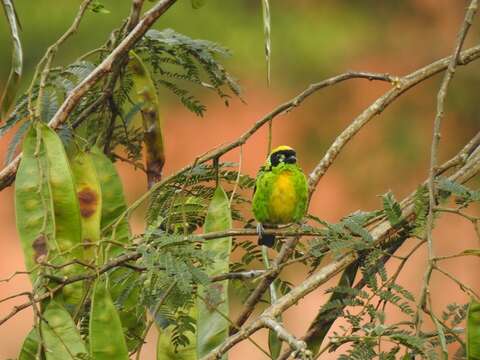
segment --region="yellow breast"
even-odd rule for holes
[[[297,199],[297,195],[295,189],[292,179],[292,173],[289,171],[284,171],[278,175],[276,180],[273,185],[273,187],[269,201],[269,218],[271,224],[286,224],[291,222],[294,214]]]

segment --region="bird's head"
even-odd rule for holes
[[[273,167],[275,167],[281,164],[296,164],[297,161],[295,149],[285,145],[281,145],[283,146],[279,146],[272,150],[267,160],[267,164]]]

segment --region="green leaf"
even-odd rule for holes
[[[213,349],[222,343],[228,336],[229,322],[224,318],[229,316],[228,281],[212,283],[208,288],[199,286],[198,292],[200,297],[197,301],[197,355],[199,359],[205,356]],[[232,225],[231,211],[228,197],[222,187],[218,186],[216,190],[209,206],[204,226],[204,232],[206,233],[231,229]],[[216,259],[211,266],[207,270],[208,275],[211,276],[229,272],[229,261],[232,244],[232,237],[226,237],[209,241],[204,242],[202,249],[206,252],[209,251],[216,255]],[[216,293],[217,296],[211,296]]]
[[[85,357],[87,354],[87,349],[81,338],[73,320],[67,310],[56,302],[51,301],[44,312],[41,327],[45,350],[46,360],[56,360],[75,359],[81,356]]]
[[[414,207],[415,219],[413,233],[418,236],[422,237],[427,222],[427,218],[429,206],[429,198],[428,187],[422,185],[422,186],[418,187],[415,193],[414,198]]]
[[[269,0],[261,0],[262,2],[263,26],[264,24],[265,47],[265,53],[267,65],[267,83],[270,84],[271,74],[271,24],[270,9]]]
[[[188,337],[190,342],[187,346],[183,346],[176,348],[173,345],[171,340],[173,335],[173,325],[172,325],[164,329],[158,330],[160,331],[157,342],[157,349],[156,360],[197,360],[196,351],[196,345],[193,336]],[[192,311],[191,315],[194,315]]]
[[[10,31],[13,48],[12,53],[12,64],[10,73],[2,95],[0,98],[0,119],[7,116],[14,102],[22,74],[23,64],[23,53],[22,46],[19,34],[19,30],[20,26],[13,2],[12,0],[2,0],[3,7],[8,23]]]
[[[388,193],[382,196],[384,210],[389,222],[393,226],[397,225],[401,220],[402,215],[402,211],[400,205],[396,200],[392,193],[388,191]]]
[[[90,316],[89,331],[90,354],[93,360],[108,360],[112,359],[121,360],[128,360],[129,356],[126,342],[124,336],[121,321],[109,293],[105,283],[99,279],[94,286]]]
[[[442,351],[442,355],[443,359],[447,359],[448,360],[448,354],[447,343],[444,330],[442,325],[440,323],[435,316],[431,317],[433,318],[434,323],[437,330],[437,334]]]
[[[191,0],[191,4],[194,9],[198,9],[202,7],[206,4],[207,0]]]
[[[467,360],[480,360],[480,303],[473,299],[472,299],[469,305],[468,309],[466,329],[467,344]]]
[[[18,360],[37,360],[39,353],[39,343],[38,332],[36,328],[33,328],[28,334],[24,341],[19,355]]]

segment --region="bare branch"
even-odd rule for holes
[[[299,358],[310,359],[312,355],[310,351],[306,347],[306,343],[296,338],[285,329],[282,324],[281,324],[274,319],[267,316],[262,316],[261,320],[264,326],[267,327],[276,333],[279,339],[283,340],[288,343],[291,348],[294,352],[295,356],[301,356]]]
[[[375,116],[380,114],[385,108],[406,91],[447,68],[453,57],[451,56],[442,59],[415,71],[410,74],[398,79],[395,86],[374,102],[352,121],[350,125],[338,136],[327,151],[325,155],[311,173],[309,177],[309,186],[310,198],[315,190],[317,185],[328,169],[344,147],[356,134],[363,127]],[[459,64],[464,65],[478,58],[480,47],[475,47],[462,52],[460,56]]]

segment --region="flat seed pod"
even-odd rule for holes
[[[101,190],[102,198],[101,227],[103,229],[112,224],[127,208],[122,183],[114,165],[108,157],[97,147],[92,147],[90,155],[97,174]],[[124,219],[115,229],[115,236],[112,240],[119,243],[128,243],[130,240],[130,230],[128,220]],[[114,256],[122,251],[121,247],[111,246],[109,257]],[[103,233],[103,236],[107,237],[111,236],[111,230],[109,227],[108,231]]]
[[[222,343],[228,336],[229,323],[224,317],[229,315],[228,284],[228,280],[211,284],[212,290],[218,292],[221,297],[214,302],[211,302],[207,291],[204,287],[199,287],[198,291],[201,298],[197,299],[197,356],[200,358],[206,355],[213,349]],[[232,225],[231,211],[228,198],[222,187],[218,186],[215,192],[208,209],[204,227],[206,233],[231,229]],[[205,251],[209,251],[216,254],[216,260],[207,270],[208,275],[211,276],[229,272],[229,261],[232,244],[232,237],[226,237],[205,242],[202,247]]]
[[[123,332],[122,325],[118,314],[105,283],[100,280],[97,280],[93,293],[90,317],[89,330],[90,355],[93,360],[128,360],[129,356],[127,347]]]
[[[86,260],[92,263],[97,263],[95,247],[90,244],[100,242],[102,207],[102,196],[100,183],[93,162],[89,153],[83,151],[79,151],[70,162],[75,181],[76,192],[80,208],[82,231],[82,242],[84,246],[85,252],[84,256]]]
[[[472,299],[469,305],[467,317],[467,327],[466,331],[467,339],[467,360],[480,360],[480,303],[473,299]]]
[[[18,360],[37,360],[39,352],[38,353],[39,343],[38,332],[36,328],[33,328],[28,334],[24,341],[19,355]]]
[[[38,276],[38,263],[46,260],[49,250],[55,249],[54,230],[54,219],[51,193],[48,181],[48,169],[46,152],[41,137],[37,137],[37,130],[33,125],[26,135],[22,148],[23,154],[16,177],[15,186],[15,205],[16,225],[20,238],[26,266],[26,270],[30,272],[31,283],[35,283]]]
[[[51,301],[43,314],[41,326],[46,360],[59,360],[84,358],[88,355],[86,347],[82,340],[73,320],[67,310],[55,301]]]
[[[141,112],[143,121],[144,139],[146,150],[146,167],[149,187],[161,179],[162,170],[165,162],[164,145],[162,130],[162,123],[159,111],[159,103],[156,88],[151,78],[151,75],[139,56],[132,51],[129,54],[130,58],[128,68],[132,74],[133,84],[133,92],[132,97],[135,102],[141,105]]]
[[[66,153],[60,138],[54,131],[44,124],[38,123],[42,138],[43,144],[45,145],[48,168],[49,181],[54,208],[55,226],[55,241],[59,251],[63,256],[54,263],[64,263],[76,259],[84,260],[84,250],[82,244],[82,229],[79,205],[76,194],[73,176]],[[67,286],[63,289],[63,293],[66,303],[76,306],[80,303],[83,293],[83,287],[82,283],[78,282]],[[78,274],[84,270],[80,265],[72,265],[62,269],[62,276],[70,276]]]
[[[141,337],[146,323],[146,311],[141,305],[138,300],[141,290],[140,285],[137,281],[139,277],[138,273],[130,269],[122,268],[118,268],[109,273],[109,289],[112,299],[116,305],[124,329],[127,329],[125,335],[128,347],[130,351],[136,348],[141,341]],[[122,183],[114,165],[108,157],[101,152],[98,148],[94,147],[91,151],[90,155],[98,177],[101,189],[102,200],[101,227],[104,228],[113,223],[127,208]],[[109,238],[116,243],[127,244],[131,241],[131,236],[128,221],[125,217],[116,228],[114,234],[110,229],[102,234],[105,238]],[[107,258],[111,258],[119,255],[124,249],[120,246],[115,246],[115,244],[109,243],[107,249]]]

